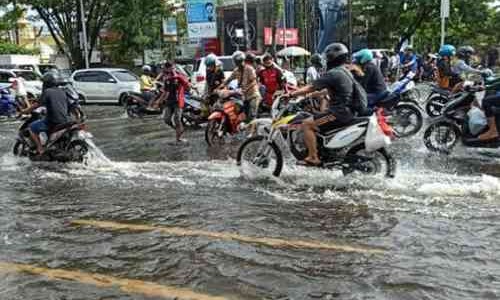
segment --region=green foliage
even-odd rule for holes
[[[415,46],[421,50],[431,48],[435,50],[439,47],[440,37],[440,0],[360,0],[354,2],[353,14],[355,18],[355,28],[361,28],[368,27],[366,34],[369,47],[379,48],[383,47],[392,48],[398,48],[405,39],[415,38]],[[470,44],[474,45],[488,43],[495,43],[498,39],[498,13],[489,5],[495,0],[452,0],[447,30],[448,34],[446,41],[457,45]]]
[[[0,5],[2,5],[4,9],[0,10],[4,13],[3,14],[0,18],[0,32],[4,32],[12,30],[16,27],[16,22],[22,15],[24,11],[25,10],[18,6],[9,10],[6,9],[9,1],[0,1]]]
[[[37,51],[25,48],[12,43],[0,42],[0,54],[24,54],[28,55],[37,54],[40,53]]]

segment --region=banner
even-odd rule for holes
[[[177,19],[174,17],[168,17],[170,18],[165,18],[163,21],[163,35],[166,36],[177,36]]]
[[[286,31],[286,38],[284,35],[284,29],[282,28],[277,28],[276,31],[275,40],[277,45],[284,45],[285,37],[287,46],[298,45],[299,43],[299,33],[297,28],[287,28]],[[268,27],[264,27],[264,39],[265,45],[272,45],[272,28]]]
[[[216,17],[216,9],[215,0],[186,0],[186,8],[188,27],[188,34],[190,38],[209,38],[217,36]]]

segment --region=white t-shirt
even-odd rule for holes
[[[13,79],[17,81],[17,82],[16,86],[15,91],[16,96],[20,96],[25,97],[27,96],[27,93],[24,78],[20,77]]]
[[[306,75],[306,82],[307,84],[311,84],[313,81],[317,80],[320,76],[320,74],[314,66],[310,66],[307,70]]]
[[[293,72],[283,69],[282,68],[283,75],[287,83],[291,85],[296,86],[298,85],[298,82]]]

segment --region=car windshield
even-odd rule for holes
[[[124,70],[122,71],[115,71],[111,73],[120,81],[127,82],[139,81],[137,80],[139,80],[137,76],[131,72],[129,71]]]
[[[27,81],[37,81],[42,79],[35,73],[31,71],[15,71],[13,72],[17,75],[15,76],[21,77]]]

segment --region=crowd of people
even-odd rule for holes
[[[351,55],[349,49],[341,43],[333,43],[326,48],[323,55],[315,54],[310,58],[310,65],[306,70],[303,84],[298,86],[296,77],[289,69],[288,61],[279,66],[272,55],[268,54],[258,57],[252,53],[236,52],[231,56],[235,67],[229,78],[225,77],[221,64],[215,55],[211,54],[206,57],[205,62],[206,68],[205,105],[210,106],[218,99],[220,91],[230,88],[236,90],[243,100],[240,108],[244,113],[247,121],[257,117],[259,113],[271,107],[278,91],[284,91],[286,97],[294,97],[305,95],[319,99],[321,107],[314,116],[304,121],[304,135],[309,154],[302,163],[309,165],[316,165],[320,163],[317,155],[315,131],[327,131],[349,123],[355,116],[363,113],[353,105],[353,98],[358,84],[366,91],[368,107],[373,107],[389,93],[387,83],[392,73],[396,73],[402,77],[408,75],[433,78],[441,88],[448,89],[452,92],[459,90],[466,74],[485,74],[487,71],[471,67],[470,60],[475,51],[468,45],[457,49],[451,45],[444,45],[437,55],[428,54],[423,61],[415,53],[412,47],[408,47],[400,54],[385,58],[377,51],[363,49]],[[195,89],[184,75],[177,71],[174,63],[169,61],[165,63],[161,72],[155,77],[150,66],[144,66],[140,80],[142,94],[147,103],[147,109],[154,110],[162,109],[165,122],[176,130],[176,140],[182,143],[184,130],[181,118],[186,92]],[[55,124],[67,121],[69,117],[63,93],[58,93],[55,75],[50,73],[43,77],[44,89],[40,104],[47,107],[47,118],[31,124],[31,133],[39,154],[44,152],[38,136],[39,134]],[[495,98],[485,100],[486,113],[489,117],[490,130],[482,135],[480,139],[492,139],[499,138],[495,119],[487,109],[500,100]],[[157,82],[161,84],[161,92],[158,97],[152,92]]]

